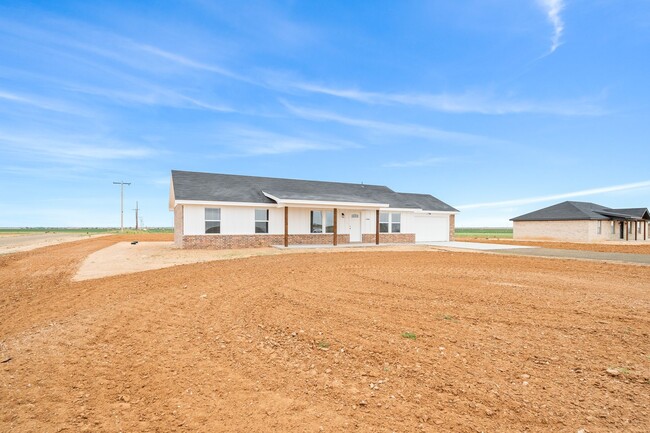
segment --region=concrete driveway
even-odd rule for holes
[[[480,252],[487,252],[501,254],[559,258],[589,260],[638,264],[650,264],[650,254],[644,254],[602,252],[562,249],[556,249],[516,245],[463,242],[427,242],[423,244],[446,249],[468,250]]]

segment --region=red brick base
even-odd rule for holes
[[[449,241],[454,241],[455,239],[455,216],[456,215],[453,214],[449,215]]]
[[[379,238],[380,243],[415,243],[415,234],[411,233],[380,233]],[[376,243],[376,234],[362,234],[362,243]]]
[[[275,245],[284,245],[284,235],[271,235],[267,234],[247,235],[215,235],[192,235],[182,236],[182,248],[191,249],[235,249],[244,248],[267,247]],[[289,235],[289,245],[333,245],[333,234],[311,234],[297,235]],[[338,237],[338,244],[345,244],[349,243],[349,235],[341,233]]]
[[[182,247],[183,229],[184,225],[183,210],[183,205],[176,205],[174,209],[174,242],[175,246],[179,248]]]

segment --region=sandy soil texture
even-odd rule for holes
[[[79,281],[117,275],[164,268],[178,265],[220,260],[227,260],[257,256],[284,254],[296,254],[310,252],[326,253],[337,252],[337,249],[329,248],[282,249],[274,248],[256,248],[219,250],[201,249],[177,249],[172,242],[149,242],[145,241],[134,245],[130,242],[119,242],[115,244],[94,252],[84,259],[75,275],[72,277],[73,281]],[[381,246],[346,248],[348,252],[383,251],[427,251],[435,248],[427,245],[388,245]]]
[[[263,432],[364,431],[383,432],[442,431],[627,431],[644,432],[650,430],[650,267],[485,254],[432,251],[300,253],[208,262],[72,283],[71,279],[86,256],[125,238],[104,237],[0,256],[0,431],[230,431]]]
[[[37,234],[4,234],[0,235],[0,255],[13,253],[22,251],[26,251],[46,246],[85,239],[92,237],[102,236],[104,235],[91,235],[79,233],[41,233]]]
[[[144,241],[134,245],[129,242],[120,242],[90,254],[82,263],[72,280],[77,281],[99,278],[115,275],[138,272],[155,269],[160,269],[177,265],[264,255],[277,254],[282,251],[274,248],[254,248],[242,250],[180,250],[174,247],[173,242],[148,242]]]
[[[524,241],[509,239],[462,238],[461,238],[455,240],[461,242],[473,242],[497,244],[504,244],[534,246],[545,248],[574,250],[604,252],[643,254],[650,254],[650,241],[622,242],[600,243],[581,243],[545,241]]]

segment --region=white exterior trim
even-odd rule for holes
[[[415,209],[409,209],[417,214],[425,213],[428,214],[453,215],[452,214],[454,215],[459,213],[459,211],[441,211],[425,210],[419,209],[413,210]]]
[[[375,209],[380,208],[388,208],[390,204],[378,203],[348,202],[332,201],[303,200],[289,199],[281,199],[262,191],[264,195],[282,205],[290,205],[293,207],[308,207],[319,206],[348,208],[352,208],[356,209],[365,208]]]
[[[214,201],[183,200],[176,200],[175,204],[192,205],[200,205],[212,207],[227,206],[240,206],[247,207],[270,208],[278,208],[285,207],[274,203],[265,203],[243,202],[236,202]]]

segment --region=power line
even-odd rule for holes
[[[138,201],[136,201],[136,208],[132,210],[136,211],[135,212],[135,230],[137,231],[139,228],[138,223],[139,219],[138,218],[139,212]]]
[[[120,185],[121,189],[121,222],[120,229],[121,233],[124,229],[123,218],[123,211],[124,191],[124,185],[131,185],[131,183],[129,182],[120,181],[118,182],[113,182],[113,184],[115,184]]]

